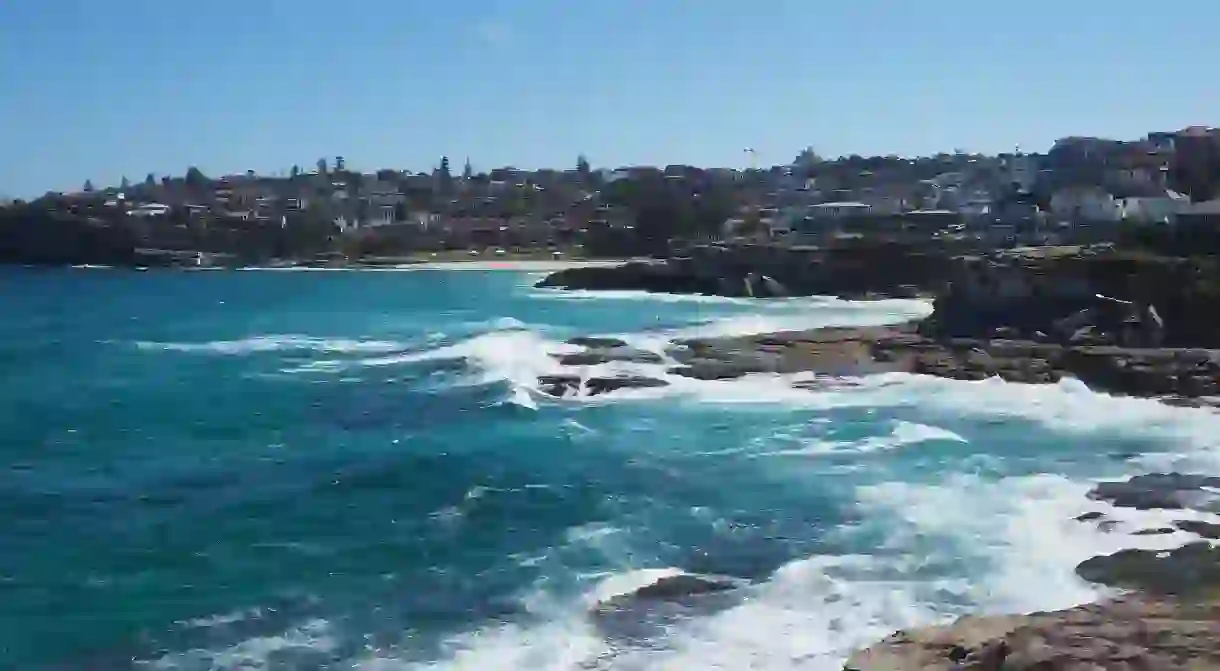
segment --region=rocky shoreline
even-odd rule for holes
[[[1174,521],[1174,529],[1122,527],[1100,510],[1088,510],[1074,518],[1079,524],[1096,524],[1100,532],[1141,536],[1177,535],[1191,540],[1173,550],[1125,550],[1088,559],[1076,566],[1076,574],[1085,581],[1128,593],[1101,601],[1056,611],[1020,615],[964,616],[949,624],[899,631],[847,658],[844,671],[1046,671],[1085,669],[1220,669],[1220,550],[1208,541],[1220,535],[1220,478],[1190,474],[1168,473],[1136,476],[1124,481],[1098,483],[1088,494],[1088,500],[1119,508],[1165,511],[1177,516],[1194,518]],[[746,597],[752,583],[738,578],[680,573],[596,604],[588,615],[607,636],[628,636],[652,621],[681,612],[711,612]]]
[[[1077,345],[991,338],[935,338],[920,333],[921,322],[882,327],[838,327],[734,337],[675,340],[663,355],[633,348],[621,340],[581,338],[568,342],[582,350],[554,355],[558,363],[573,370],[539,377],[540,389],[557,397],[584,392],[590,396],[625,388],[666,387],[666,380],[640,375],[610,375],[585,377],[581,368],[613,362],[656,364],[668,363],[667,374],[703,380],[728,380],[758,373],[811,373],[821,378],[853,378],[872,374],[900,372],[963,380],[980,380],[996,377],[1012,383],[1048,384],[1071,376],[1096,391],[1157,399],[1172,405],[1220,408],[1220,349],[1146,348],[1099,345]]]
[[[850,657],[843,668],[850,671],[943,670],[1007,671],[1073,669],[1220,669],[1220,600],[1215,599],[1220,582],[1220,550],[1208,541],[1220,537],[1220,523],[1192,519],[1174,521],[1174,528],[1139,529],[1129,533],[1140,537],[1185,532],[1196,539],[1174,550],[1127,550],[1091,558],[1078,565],[1075,573],[1089,582],[1130,591],[1122,596],[1059,611],[1005,616],[966,616],[948,625],[900,631]],[[1219,478],[1171,473],[1136,476],[1124,482],[1101,482],[1089,492],[1089,499],[1124,508],[1189,512],[1220,520]],[[1092,510],[1077,517],[1078,522],[1099,524],[1102,531],[1118,532],[1103,512]]]
[[[1220,269],[1198,261],[1073,248],[1038,248],[980,256],[950,256],[929,252],[891,259],[899,250],[885,245],[835,251],[819,250],[747,249],[653,263],[633,263],[615,267],[567,269],[541,280],[539,287],[595,289],[624,288],[677,292],[763,295],[798,288],[802,294],[818,293],[856,298],[934,296],[932,314],[924,320],[890,327],[827,328],[749,336],[675,341],[666,352],[672,374],[707,380],[730,379],[753,373],[804,373],[848,378],[892,371],[966,380],[998,377],[1010,382],[1046,384],[1071,376],[1097,391],[1159,399],[1175,405],[1220,406],[1220,312],[1213,308],[1220,296]],[[566,366],[611,361],[662,362],[626,348],[626,343],[593,343],[584,354],[560,358]],[[580,374],[549,375],[542,387],[561,396]],[[598,384],[598,393],[622,386],[662,386],[663,380],[609,380]]]
[[[881,265],[885,278],[874,283],[851,272],[833,282],[796,284],[802,291],[851,297],[934,295],[934,311],[923,320],[890,326],[824,328],[747,336],[674,340],[662,354],[638,350],[616,339],[574,339],[555,359],[572,371],[539,378],[540,389],[555,396],[604,394],[618,389],[664,387],[670,375],[705,380],[729,380],[752,374],[808,374],[792,385],[820,389],[876,373],[910,373],[962,380],[1000,378],[1011,383],[1050,384],[1069,376],[1100,392],[1156,399],[1174,405],[1220,409],[1220,313],[1213,309],[1220,296],[1220,270],[1193,260],[1074,253],[1062,256],[1041,252],[944,260],[943,267],[922,259],[914,276]],[[1098,508],[1083,510],[1075,519],[1102,532],[1187,543],[1171,550],[1130,549],[1087,559],[1075,568],[1080,579],[1127,593],[1101,601],[1054,612],[1001,616],[966,616],[949,625],[901,631],[851,656],[843,668],[850,671],[1124,669],[1220,669],[1220,550],[1211,541],[1220,540],[1220,477],[1173,473],[1136,476],[1124,482],[1101,482],[1088,493],[1089,500],[1116,508],[1182,512],[1170,523],[1130,529]],[[561,272],[539,286],[597,289],[618,288],[754,296],[779,294],[774,276],[739,266],[720,278],[672,263]],[[664,365],[665,375],[588,374],[585,367],[615,362]],[[703,592],[723,593],[719,583],[687,579],[662,596],[685,602],[708,598]],[[809,277],[825,279],[834,265],[821,256],[822,268]],[[650,593],[622,600],[628,604],[657,596]]]

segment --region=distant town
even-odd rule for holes
[[[277,176],[244,173],[212,177],[191,166],[181,176],[149,175],[108,186],[85,181],[80,191],[0,203],[0,262],[34,264],[97,264],[135,266],[327,265],[401,263],[433,259],[504,257],[576,258],[666,255],[678,244],[834,245],[861,238],[934,242],[984,248],[1105,242],[1139,226],[1162,231],[1220,227],[1220,129],[1198,126],[1128,141],[1089,137],[1064,137],[1043,153],[972,154],[960,151],[915,158],[889,156],[824,158],[807,148],[786,165],[747,169],[633,166],[597,170],[582,156],[567,169],[525,171],[510,167],[475,173],[468,161],[455,168],[446,157],[427,173],[384,168],[370,173],[349,166],[343,157],[326,158]]]

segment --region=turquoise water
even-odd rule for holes
[[[713,383],[667,377],[663,367],[615,363],[609,369],[669,378],[671,387],[591,398],[549,399],[531,388],[567,337],[603,333],[658,351],[670,337],[894,321],[925,313],[916,302],[849,303],[827,299],[772,301],[544,291],[530,287],[538,276],[502,271],[145,273],[0,269],[0,452],[0,669],[832,669],[851,649],[900,628],[969,613],[1061,607],[1096,596],[1072,575],[1073,564],[1097,552],[1183,539],[1104,534],[1069,518],[1092,507],[1082,495],[1091,480],[1168,467],[1212,469],[1218,422],[1205,412],[1092,394],[1074,382],[1041,388],[884,375],[826,391],[797,390],[777,375]],[[750,586],[699,611],[632,613],[630,622],[594,621],[589,606],[675,571],[739,577]]]

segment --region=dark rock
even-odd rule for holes
[[[1162,594],[1187,594],[1220,586],[1220,548],[1213,548],[1208,542],[1202,541],[1168,551],[1157,551],[1137,549],[1123,550],[1113,554],[1091,558],[1078,565],[1075,572],[1089,582]]]
[[[740,580],[680,574],[661,578],[630,593],[616,596],[598,605],[597,611],[619,610],[640,605],[648,602],[671,601],[680,601],[703,595],[731,590],[741,586]]]
[[[1180,509],[1187,508],[1210,512],[1220,508],[1220,495],[1207,491],[1203,488],[1220,488],[1220,478],[1188,474],[1171,473],[1134,476],[1126,482],[1101,482],[1088,493],[1090,499],[1107,501],[1116,506],[1143,510],[1156,509]]]
[[[591,396],[628,388],[651,388],[667,386],[668,382],[658,379],[640,376],[592,377],[584,381],[583,387],[581,377],[577,375],[560,374],[539,376],[538,381],[539,387],[542,392],[554,397],[573,396],[579,395],[582,390]]]
[[[569,394],[576,395],[579,391],[581,387],[581,379],[579,375],[572,375],[565,374],[561,375],[545,375],[537,377],[540,390],[544,393],[556,397],[562,397]]]
[[[577,366],[598,365],[615,361],[649,364],[663,363],[663,357],[657,353],[646,350],[627,347],[617,347],[606,349],[593,349],[583,352],[564,354],[557,357],[559,362],[563,365]]]
[[[1110,533],[1116,528],[1119,522],[1111,520],[1102,520],[1097,525],[1097,530],[1103,533]]]
[[[688,365],[670,368],[668,373],[701,380],[718,380],[735,379],[751,373],[763,372],[760,367],[733,362],[701,359],[691,361]]]
[[[641,376],[623,376],[621,377],[594,377],[587,380],[585,386],[590,395],[598,395],[621,389],[636,388],[652,388],[668,386],[669,383],[663,380]]]
[[[638,589],[634,594],[635,599],[672,599],[695,595],[729,590],[738,587],[739,583],[735,580],[680,574],[674,576],[664,577],[651,584]]]
[[[1098,520],[1104,517],[1103,513],[1095,511],[1091,511],[1080,515],[1075,518],[1075,520],[1080,521],[1087,521]]]
[[[1175,533],[1176,529],[1168,527],[1161,527],[1159,528],[1152,528],[1142,529],[1134,532],[1130,535],[1139,536],[1163,535]]]
[[[1220,539],[1220,524],[1213,523],[1195,520],[1177,520],[1174,523],[1177,528],[1197,535],[1204,538],[1213,539]]]
[[[566,343],[572,345],[600,349],[612,349],[616,348],[627,347],[628,343],[618,338],[586,336],[579,336],[568,339]]]

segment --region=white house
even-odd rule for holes
[[[870,213],[873,208],[868,203],[849,201],[838,201],[811,205],[807,208],[810,218],[822,220],[836,220],[854,216],[858,216]]]
[[[132,208],[128,213],[129,216],[142,217],[153,217],[166,216],[171,210],[171,206],[158,203],[145,203]]]
[[[956,209],[965,219],[977,219],[990,216],[994,213],[995,205],[994,198],[986,190],[980,189],[960,190],[955,193]]]
[[[1167,190],[1163,196],[1132,197],[1120,199],[1119,203],[1123,219],[1138,222],[1159,223],[1172,222],[1180,209],[1189,204],[1189,198],[1181,194]]]
[[[1122,218],[1123,211],[1119,202],[1111,193],[1097,186],[1086,185],[1063,187],[1051,196],[1050,209],[1053,216],[1061,220],[1103,222],[1116,222]]]

